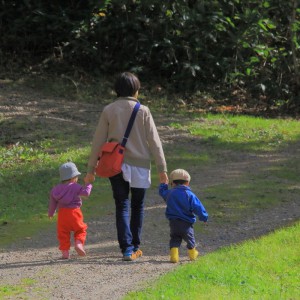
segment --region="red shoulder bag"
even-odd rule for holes
[[[124,158],[125,147],[136,116],[140,106],[140,102],[137,102],[134,108],[128,123],[128,125],[121,143],[115,142],[106,142],[101,148],[99,153],[98,162],[96,167],[95,172],[97,176],[106,178],[114,176],[121,173],[121,169]]]

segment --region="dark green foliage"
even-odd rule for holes
[[[190,93],[199,90],[203,91],[209,89],[226,91],[226,98],[230,98],[230,93],[234,91],[238,102],[242,98],[259,102],[265,102],[267,107],[281,106],[299,110],[299,91],[300,86],[299,67],[299,55],[300,9],[298,0],[280,1],[282,0],[257,1],[223,0],[219,1],[191,0],[162,1],[158,0],[110,0],[52,1],[38,0],[12,1],[2,0],[0,16],[0,55],[2,67],[13,60],[28,66],[37,64],[57,70],[70,70],[79,69],[92,74],[114,74],[119,71],[130,70],[139,74],[143,78],[166,84],[176,92]]]

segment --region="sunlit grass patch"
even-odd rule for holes
[[[223,248],[215,252],[202,257],[196,262],[179,266],[176,270],[160,278],[148,288],[142,291],[129,293],[125,299],[297,299],[299,294],[300,269],[299,258],[300,228],[300,222],[296,225],[289,228],[283,229],[258,240],[252,240],[239,245]]]
[[[16,144],[7,145],[6,147],[0,147],[0,163],[3,168],[6,167],[13,166],[17,163],[30,162],[44,161],[51,158],[50,157],[41,143],[38,145],[31,143],[21,143],[17,142]]]
[[[28,278],[23,278],[20,284],[12,285],[1,285],[1,282],[0,285],[0,299],[12,299],[11,297],[17,296],[27,291],[26,290],[26,289],[31,286],[35,283],[35,280]],[[25,299],[23,297],[19,299]]]
[[[30,162],[32,164],[38,164],[42,163],[46,164],[54,160],[52,159],[61,155],[62,158],[71,159],[67,156],[75,156],[71,152],[75,153],[87,147],[76,146],[71,142],[72,138],[71,136],[68,140],[62,138],[54,140],[50,139],[43,139],[39,141],[31,142],[17,142],[13,144],[2,145],[0,144],[0,162],[2,169],[7,168],[14,168],[22,163],[26,167],[26,163]]]
[[[288,119],[267,119],[263,118],[246,116],[218,115],[212,115],[208,114],[200,118],[194,118],[187,124],[172,123],[171,126],[184,129],[191,133],[192,135],[201,136],[203,140],[215,146],[224,147],[231,149],[250,150],[258,151],[259,150],[266,150],[264,151],[275,150],[287,142],[292,142],[300,138],[300,125],[299,121]]]

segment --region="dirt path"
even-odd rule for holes
[[[68,261],[59,260],[55,231],[55,223],[47,232],[43,232],[31,239],[25,240],[0,251],[0,285],[11,284],[18,284],[24,279],[30,278],[34,280],[33,284],[21,295],[10,299],[70,299],[74,300],[113,299],[121,299],[127,292],[141,288],[162,274],[177,266],[168,262],[168,224],[164,214],[164,206],[155,188],[149,190],[147,195],[145,221],[142,248],[145,256],[134,262],[123,262],[117,245],[114,215],[110,214],[88,222],[89,228],[86,248],[88,253],[86,257],[78,258],[72,249],[72,258]],[[92,104],[86,105],[69,102],[61,102],[33,92],[12,90],[3,86],[0,92],[0,115],[11,116],[23,125],[18,137],[16,132],[11,132],[11,136],[20,139],[30,139],[32,133],[31,126],[46,125],[49,130],[54,132],[58,125],[71,124],[72,131],[79,128],[83,139],[89,140],[94,129],[94,123],[99,113],[100,108]],[[294,197],[290,197],[271,210],[257,210],[254,216],[250,216],[242,221],[220,224],[211,219],[208,226],[195,236],[199,243],[198,248],[203,254],[213,251],[220,247],[262,235],[282,226],[289,225],[300,217],[300,207],[296,193]],[[191,170],[192,178],[198,178],[192,183],[192,188],[196,193],[219,182],[228,182],[236,180],[239,176],[247,174],[252,177],[259,168],[264,168],[287,158],[287,153],[277,153],[269,156],[246,155],[242,157],[231,159],[229,154],[228,158],[219,164],[209,169],[202,169],[200,174],[196,168]],[[157,116],[156,120],[164,144],[172,144],[180,135],[181,141],[191,144],[191,138],[183,132],[174,131],[167,127],[164,120]],[[299,156],[299,144],[288,150],[289,156]],[[185,251],[182,247],[181,252],[181,263],[188,263]],[[192,147],[198,147],[198,141],[194,141]]]

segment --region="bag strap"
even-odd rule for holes
[[[122,141],[121,144],[122,147],[125,147],[126,144],[130,133],[133,125],[134,123],[135,118],[140,107],[140,103],[138,102],[137,102],[134,107],[133,111],[129,120],[125,133]]]

